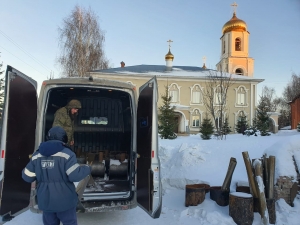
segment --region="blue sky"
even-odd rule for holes
[[[153,0],[149,1],[141,0],[87,0],[81,1],[66,0],[62,1],[54,0],[50,1],[32,0],[1,0],[0,9],[0,60],[4,63],[3,70],[7,64],[12,66],[38,81],[39,84],[49,76],[52,70],[56,78],[60,76],[60,66],[55,62],[60,52],[58,45],[58,27],[62,25],[62,20],[69,15],[76,4],[85,7],[90,7],[98,16],[101,29],[105,32],[105,38],[104,49],[111,67],[119,67],[122,60],[127,66],[143,64],[158,65],[165,65],[164,57],[168,50],[167,40],[173,40],[171,51],[175,57],[173,65],[182,66],[202,66],[203,62],[202,57],[206,56],[206,65],[213,70],[220,59],[222,27],[232,16],[232,6],[233,0],[211,0],[207,1],[195,0]],[[265,79],[259,89],[264,85],[275,88],[278,96],[282,95],[282,90],[290,80],[292,72],[300,74],[300,0],[282,0],[278,1],[270,0],[238,0],[237,17],[246,22],[250,33],[250,39],[249,56],[254,58],[254,77]]]

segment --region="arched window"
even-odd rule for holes
[[[237,93],[237,104],[240,105],[245,105],[246,101],[246,92],[244,87],[240,87]]]
[[[194,104],[201,104],[202,102],[201,89],[199,85],[195,85],[192,90],[192,94],[191,99],[192,99],[191,103]]]
[[[216,105],[220,105],[224,104],[225,99],[224,98],[225,94],[221,86],[217,86],[215,90],[215,97],[214,95],[215,103]]]
[[[241,51],[241,42],[240,38],[236,38],[235,41],[235,51]]]
[[[235,74],[239,75],[243,75],[243,70],[241,68],[237,68],[239,69],[236,69]]]
[[[179,99],[179,91],[178,87],[174,84],[169,88],[169,95],[171,98],[171,102],[173,103],[177,103]]]
[[[245,117],[245,115],[244,111],[240,111],[238,114],[238,116],[237,120],[240,121],[241,119],[241,117]]]
[[[216,128],[220,128],[225,119],[225,113],[221,114],[221,113],[220,111],[216,111],[218,112],[214,115],[216,115],[215,120],[215,124]]]
[[[223,41],[223,54],[224,54],[226,49],[225,46],[225,41]]]
[[[192,114],[192,127],[200,127],[200,115],[201,115],[198,109],[196,109]]]
[[[235,87],[236,95],[236,99],[235,106],[238,107],[248,107],[248,88],[247,90],[245,86],[240,86],[236,88]]]

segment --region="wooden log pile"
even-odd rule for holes
[[[274,186],[275,164],[275,157],[271,155],[268,159],[266,155],[260,159],[254,159],[252,165],[248,152],[242,152],[243,157],[245,164],[247,172],[250,189],[251,194],[253,195],[254,201],[254,212],[256,208],[256,210],[261,214],[262,224],[275,224],[276,220],[275,202],[274,195]]]

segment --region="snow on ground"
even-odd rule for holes
[[[238,134],[227,135],[226,140],[201,140],[200,135],[192,135],[188,137],[179,137],[174,140],[160,140],[160,150],[159,154],[161,162],[161,170],[163,189],[163,203],[162,212],[160,218],[155,220],[148,216],[143,210],[138,207],[132,210],[103,213],[98,213],[78,214],[78,220],[79,224],[90,225],[99,224],[114,225],[118,224],[131,225],[148,225],[152,224],[163,225],[169,224],[176,225],[206,224],[225,225],[235,224],[229,214],[229,206],[221,207],[211,200],[207,192],[204,202],[197,206],[185,207],[185,185],[190,184],[204,182],[214,186],[221,186],[227,173],[230,158],[233,157],[238,161],[232,178],[231,187],[231,192],[235,191],[236,182],[247,181],[247,176],[242,154],[242,152],[247,151],[251,159],[262,157],[263,154],[272,155],[276,156],[276,171],[275,176],[284,175],[296,176],[292,156],[295,155],[295,160],[300,166],[300,133],[295,130],[285,130],[267,137],[255,136],[248,137]],[[294,225],[299,224],[300,216],[300,194],[294,199],[294,207],[290,207],[282,198],[276,202],[276,209],[277,225]],[[26,224],[37,225],[42,224],[41,215],[32,213],[27,210],[4,225],[15,225]],[[254,225],[260,224],[260,214],[254,213]]]

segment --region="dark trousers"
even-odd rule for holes
[[[76,207],[65,211],[59,212],[43,212],[43,221],[44,225],[59,225],[61,221],[63,224],[64,225],[77,225],[77,218],[76,211]]]

